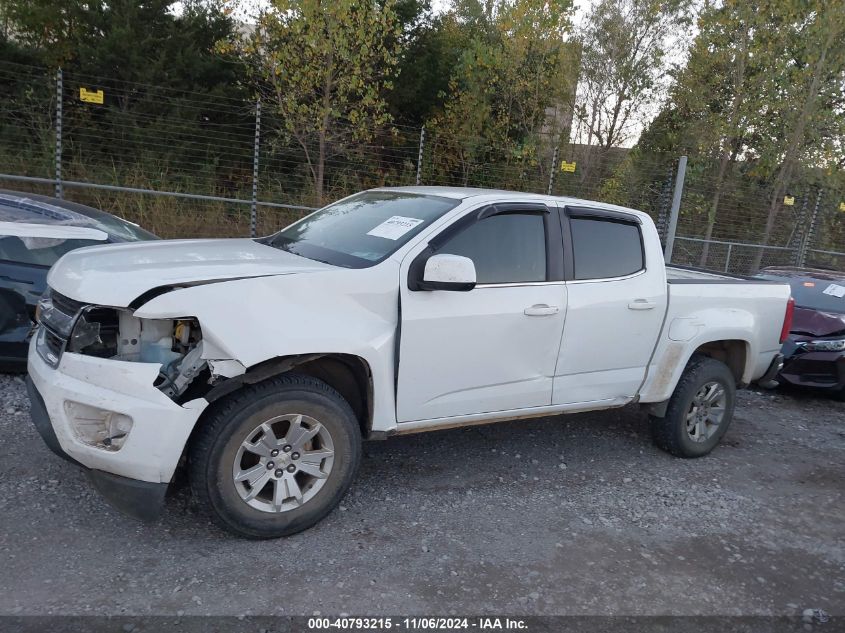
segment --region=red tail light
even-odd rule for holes
[[[788,338],[793,323],[794,307],[795,307],[794,298],[790,297],[787,304],[780,337],[780,343],[783,344]]]

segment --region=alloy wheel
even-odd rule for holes
[[[693,398],[686,416],[686,432],[691,440],[698,443],[708,441],[718,429],[724,417],[726,406],[726,392],[724,388],[719,382],[712,381],[703,385]]]
[[[334,445],[328,429],[314,418],[300,414],[289,414],[274,417],[255,427],[242,441],[234,460],[232,475],[236,490],[242,499],[253,508],[266,512],[276,513],[290,511],[303,505],[316,495],[323,486],[331,472],[334,461]]]

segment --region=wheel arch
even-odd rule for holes
[[[640,402],[647,405],[654,414],[659,415],[676,389],[678,383],[692,360],[697,356],[705,356],[722,362],[728,366],[738,386],[745,386],[749,382],[754,369],[754,358],[750,341],[740,337],[715,337],[696,341],[690,347],[679,341],[671,341],[663,351],[661,363],[652,370],[641,393]]]
[[[709,357],[722,362],[730,369],[738,386],[748,382],[743,379],[750,370],[749,364],[750,354],[750,343],[742,339],[720,339],[702,343],[692,351],[687,363],[696,355]]]
[[[339,353],[316,353],[314,354],[300,354],[275,357],[249,367],[244,374],[229,379],[212,388],[205,396],[211,405],[245,385],[256,384],[280,375],[291,372],[311,376],[324,382],[337,391],[348,403],[358,419],[362,435],[365,439],[370,433],[373,416],[373,382],[372,373],[368,362],[359,356]]]

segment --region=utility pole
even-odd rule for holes
[[[547,194],[552,195],[557,168],[559,153],[559,146],[555,146],[553,154],[548,186]]]
[[[61,68],[58,68],[56,75],[56,115],[55,130],[56,134],[55,141],[55,187],[54,194],[56,198],[63,199],[62,172],[62,116],[63,94],[63,73]]]
[[[418,186],[421,185],[422,179],[422,166],[424,149],[425,141],[425,127],[423,126],[420,131],[419,144],[416,178],[415,184]]]
[[[676,176],[666,241],[664,252],[664,260],[667,265],[671,263],[678,220],[680,204],[682,195],[688,156],[684,155],[680,157]]]
[[[250,221],[250,236],[254,238],[257,232],[257,205],[258,183],[259,154],[260,144],[261,103],[259,97],[256,101],[255,120],[254,154],[253,159],[252,193]]]

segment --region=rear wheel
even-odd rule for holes
[[[696,356],[688,364],[668,404],[665,416],[651,418],[652,437],[656,445],[667,452],[680,457],[699,457],[708,454],[718,443],[732,421],[735,403],[736,386],[733,374],[724,363],[708,357]]]
[[[220,405],[205,422],[192,446],[189,457],[191,487],[195,498],[216,523],[230,532],[250,538],[271,538],[289,535],[313,526],[337,505],[350,486],[360,461],[361,437],[357,421],[347,402],[333,389],[321,381],[307,376],[283,375],[241,390]]]

